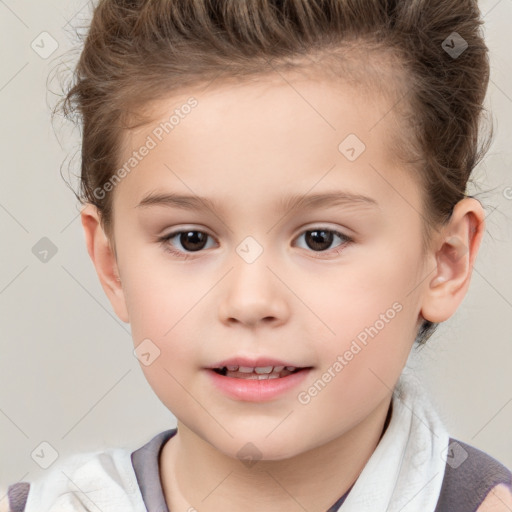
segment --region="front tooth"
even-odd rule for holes
[[[253,370],[258,374],[267,374],[271,373],[273,368],[272,366],[267,366],[269,367],[257,367]]]
[[[239,372],[244,373],[253,373],[254,369],[253,367],[246,367],[240,366],[238,370]]]

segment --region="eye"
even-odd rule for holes
[[[176,231],[159,238],[158,241],[164,246],[164,250],[178,257],[186,259],[195,252],[199,252],[206,248],[206,243],[209,238],[214,238],[202,231],[191,229],[187,230]],[[342,249],[332,251],[328,251],[335,237],[341,239],[342,243],[337,246],[342,248],[353,242],[353,239],[337,231],[322,227],[305,230],[297,239],[297,240],[304,236],[306,241],[307,248],[313,249],[313,253],[329,253],[334,252],[334,255],[339,254]],[[177,243],[181,245],[183,249],[177,250],[172,247]],[[326,256],[322,256],[313,256],[317,258],[322,258]],[[174,238],[178,242],[171,243]]]
[[[353,239],[335,230],[333,230],[323,227],[319,227],[304,231],[297,239],[300,239],[303,235],[307,246],[306,248],[311,248],[315,252],[330,252],[328,249],[332,244],[335,237],[340,238],[343,242],[336,247],[344,247],[353,242]],[[342,250],[338,249],[338,250],[331,251],[338,255]],[[318,258],[324,256],[313,256]]]
[[[186,252],[198,252],[205,248],[206,241],[211,236],[202,231],[190,229],[191,230],[186,230],[176,231],[159,238],[159,242],[163,244],[165,250],[176,256],[181,257],[186,259],[190,255]],[[175,250],[170,243],[175,237],[185,250],[184,252],[180,250]]]

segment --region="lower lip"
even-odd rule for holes
[[[234,399],[253,402],[261,402],[273,399],[299,385],[309,375],[311,368],[307,368],[281,378],[260,380],[252,379],[246,379],[223,376],[208,368],[207,371],[214,385],[225,394]]]

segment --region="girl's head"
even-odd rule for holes
[[[472,266],[483,232],[483,212],[477,200],[465,197],[468,178],[488,147],[478,147],[479,124],[489,76],[488,53],[480,32],[481,19],[476,0],[222,0],[165,0],[137,1],[103,0],[98,3],[76,72],[75,82],[64,101],[64,112],[79,111],[83,124],[81,200],[89,204],[82,214],[89,249],[102,284],[120,318],[131,323],[135,345],[158,357],[143,370],[161,400],[190,428],[226,452],[235,453],[233,440],[254,439],[269,458],[283,457],[327,441],[366,419],[388,397],[414,342],[424,343],[436,325],[453,314],[467,291]],[[266,436],[285,414],[279,399],[266,401],[264,410],[245,400],[234,405],[211,386],[206,368],[235,355],[269,356],[312,369],[293,403],[298,411],[272,436]],[[308,196],[342,192],[360,197],[321,204]],[[295,425],[307,430],[300,446],[285,433]],[[309,389],[319,378],[326,385],[320,394]],[[292,196],[301,201],[292,208]]]

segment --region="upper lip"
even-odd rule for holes
[[[209,369],[216,369],[231,366],[238,366],[255,368],[258,367],[282,366],[287,367],[304,368],[307,366],[298,365],[294,363],[263,356],[255,357],[249,357],[237,356],[239,357],[234,357],[220,361],[207,367]]]

